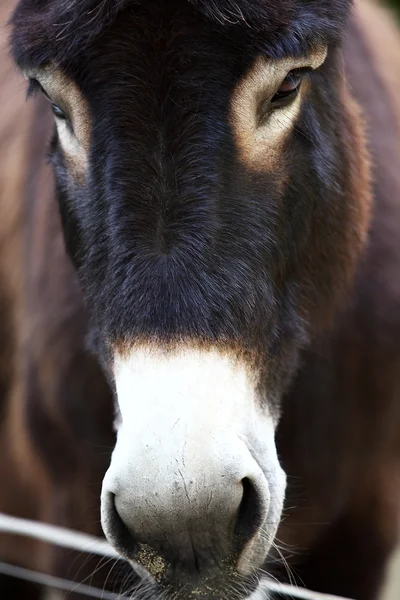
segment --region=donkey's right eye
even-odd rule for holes
[[[59,105],[54,102],[38,80],[31,78],[29,82],[27,93],[28,98],[34,95],[39,92],[43,94],[45,97],[51,104],[52,111],[55,117],[60,120],[67,120],[67,117],[65,113],[60,107]]]
[[[54,115],[57,119],[64,120],[68,119],[66,115],[58,105],[54,103],[52,103],[52,111]]]

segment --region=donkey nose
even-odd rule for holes
[[[121,472],[113,481],[105,481],[103,499],[103,520],[106,524],[106,534],[119,551],[131,558],[137,558],[138,544],[146,544],[161,554],[169,564],[177,565],[186,571],[199,573],[210,569],[223,560],[240,556],[248,545],[259,533],[267,517],[269,504],[269,492],[265,476],[243,442],[221,440],[201,450],[194,445],[168,459],[169,453],[153,447],[143,448],[142,454],[135,454],[125,473]]]

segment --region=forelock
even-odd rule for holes
[[[182,7],[191,5],[204,20],[222,29],[233,30],[240,28],[251,35],[268,38],[271,44],[286,40],[285,52],[290,52],[303,45],[335,42],[340,41],[352,0],[159,0],[158,5],[168,8],[176,6]],[[20,0],[11,19],[13,28],[12,47],[15,60],[22,66],[36,66],[51,60],[60,63],[73,59],[80,53],[113,22],[119,12],[129,7],[150,4],[149,0]]]

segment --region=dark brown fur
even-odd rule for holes
[[[58,214],[54,204],[52,171],[46,161],[47,145],[51,130],[51,121],[42,98],[28,106],[25,101],[25,84],[4,52],[0,64],[0,99],[3,122],[0,134],[0,145],[3,150],[0,165],[0,193],[1,201],[0,254],[1,323],[0,338],[0,453],[0,510],[9,514],[54,523],[100,535],[98,499],[102,475],[107,466],[113,439],[109,426],[112,421],[112,406],[108,389],[96,363],[84,350],[85,318],[72,266],[66,258]],[[58,572],[72,578],[82,565],[71,553],[66,557],[39,543],[3,535],[0,539],[0,556],[11,563],[48,572]],[[100,411],[91,414],[89,409],[83,421],[72,414],[91,394],[98,399]],[[0,8],[0,22],[4,25],[13,3],[6,2]],[[70,399],[67,410],[76,429],[71,431],[64,422],[65,399]],[[18,600],[13,586],[7,596],[6,583],[1,580],[1,595]],[[33,599],[39,590],[22,588],[21,598]],[[2,27],[0,43],[4,50],[7,46],[7,31]],[[94,566],[89,560],[81,574],[92,572]],[[48,263],[48,256],[54,256],[53,269]]]
[[[306,585],[362,599],[374,598],[375,591],[380,585],[385,562],[398,541],[400,482],[400,378],[400,356],[398,342],[400,334],[400,238],[398,231],[400,220],[400,172],[398,167],[400,151],[398,68],[400,61],[400,42],[397,30],[386,14],[371,3],[362,3],[361,19],[351,25],[345,49],[347,56],[347,79],[352,93],[363,108],[372,166],[372,174],[375,202],[368,247],[359,268],[355,289],[349,308],[338,316],[334,335],[321,336],[305,359],[305,366],[286,402],[280,429],[281,455],[291,465],[288,470],[293,478],[287,506],[296,506],[283,523],[278,537],[294,547],[307,548],[308,559],[293,557],[297,572]],[[377,26],[381,35],[374,37]]]
[[[400,99],[387,73],[397,74],[400,63],[400,38],[376,15],[376,10],[363,5],[362,13],[373,17],[352,25],[345,52],[348,83],[365,116],[370,159],[364,156],[363,139],[355,114],[359,110],[343,89],[343,102],[350,103],[349,141],[360,160],[373,163],[374,213],[368,248],[359,266],[354,292],[347,308],[336,315],[333,333],[318,335],[302,359],[302,368],[285,400],[277,447],[289,482],[286,515],[277,538],[289,546],[288,557],[300,581],[311,588],[352,596],[358,600],[375,600],[387,558],[397,542],[400,488],[400,309]],[[28,106],[24,104],[24,86],[4,54],[0,63],[1,146],[0,175],[0,440],[0,510],[100,534],[98,498],[99,488],[113,445],[111,429],[112,407],[109,391],[95,361],[85,351],[86,318],[72,267],[66,258],[56,205],[53,199],[51,170],[44,162],[50,126],[40,101]],[[70,577],[82,577],[79,562],[68,554],[55,552],[36,543],[0,537],[0,559]],[[361,205],[368,212],[368,166],[352,192],[365,198]],[[377,19],[385,34],[376,41],[370,35]],[[4,22],[14,2],[2,2],[0,18]],[[84,576],[94,565],[88,564]],[[89,396],[97,402],[85,402]],[[0,45],[5,46],[4,32]]]

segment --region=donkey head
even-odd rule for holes
[[[97,339],[96,350],[115,391],[117,442],[102,488],[102,524],[109,541],[125,556],[142,563],[167,591],[184,585],[188,595],[201,591],[205,597],[218,598],[228,580],[237,598],[265,561],[281,517],[286,478],[279,465],[274,439],[281,399],[296,370],[298,354],[315,329],[327,326],[352,277],[368,224],[368,182],[357,112],[343,82],[340,43],[349,4],[348,0],[255,0],[109,0],[99,3],[94,0],[21,0],[13,17],[13,55],[29,81],[30,91],[41,90],[49,99],[56,119],[51,154],[67,250],[76,268]]]

